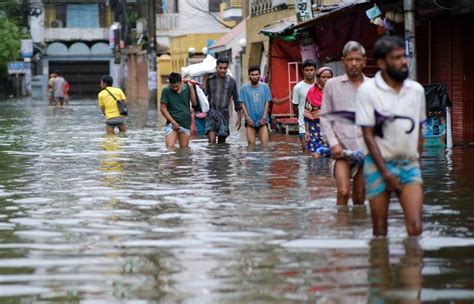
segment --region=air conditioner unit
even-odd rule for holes
[[[52,28],[62,28],[63,26],[63,22],[60,20],[53,20],[49,22],[49,27]]]

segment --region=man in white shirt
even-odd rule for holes
[[[374,55],[380,70],[373,79],[362,84],[358,91],[356,98],[356,123],[362,127],[365,144],[364,176],[366,195],[370,203],[373,225],[373,236],[387,236],[388,207],[391,193],[395,191],[403,208],[406,227],[409,236],[419,236],[422,231],[422,213],[423,201],[422,180],[419,162],[422,148],[421,123],[426,120],[424,88],[418,83],[408,79],[408,69],[404,42],[400,37],[392,36],[384,36],[377,41],[374,46]],[[381,117],[392,117],[381,124]],[[400,116],[405,119],[392,119],[396,116]]]
[[[307,143],[305,140],[305,134],[306,132],[304,120],[304,110],[306,102],[306,97],[309,90],[313,85],[315,80],[316,66],[316,62],[312,60],[308,59],[303,62],[303,69],[304,79],[294,86],[293,91],[292,98],[293,112],[297,115],[298,119],[299,131],[299,137],[302,145],[302,149],[303,153],[306,153],[306,149]]]

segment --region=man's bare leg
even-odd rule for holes
[[[211,143],[216,143],[216,132],[212,131],[208,131],[208,135],[207,133],[208,138],[208,142]]]
[[[337,192],[337,205],[347,205],[350,195],[350,166],[347,161],[342,159],[338,159],[335,164],[334,175],[336,180]]]
[[[388,218],[388,211],[390,196],[390,192],[385,191],[376,197],[369,200],[371,212],[372,221],[373,225],[373,236],[386,236],[388,231],[388,226],[387,222]]]
[[[171,149],[175,147],[177,139],[178,139],[178,132],[175,130],[172,131],[167,135],[165,139],[166,147],[169,149]]]
[[[106,133],[109,134],[114,134],[114,127],[108,126],[106,126]]]
[[[267,145],[269,141],[269,131],[267,125],[264,125],[260,127],[259,132],[259,137],[262,144],[263,145]]]
[[[363,205],[365,200],[365,188],[363,172],[363,167],[361,166],[355,176],[354,175],[352,190],[352,200],[354,205]]]
[[[423,192],[421,184],[409,184],[403,186],[402,190],[399,196],[400,202],[404,212],[405,222],[407,232],[410,237],[417,236],[421,235],[422,231],[422,220],[423,198]]]
[[[252,127],[248,126],[246,128],[246,132],[247,140],[249,145],[255,145],[256,143],[256,129]]]
[[[218,141],[216,141],[220,144],[226,143],[226,138],[228,137],[218,136]]]
[[[118,127],[119,131],[122,135],[123,134],[126,132],[127,128],[128,127],[124,124],[123,124],[119,126]]]
[[[190,136],[185,133],[181,132],[179,132],[178,135],[178,139],[180,148],[187,148],[189,145],[190,140]]]

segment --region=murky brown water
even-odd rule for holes
[[[167,151],[164,146],[162,129],[157,122],[157,113],[143,105],[132,105],[128,134],[124,137],[108,137],[104,134],[102,118],[94,100],[74,101],[66,109],[52,109],[43,102],[22,100],[1,102],[0,119],[0,303],[7,303],[285,303],[409,303],[430,302],[473,303],[474,299],[474,149],[455,149],[447,155],[440,149],[425,150],[422,161],[426,196],[423,238],[417,241],[407,240],[400,206],[395,202],[390,208],[389,239],[372,239],[369,209],[364,207],[335,208],[335,182],[329,177],[327,161],[302,156],[295,136],[275,135],[269,149],[247,149],[243,133],[233,132],[228,145],[209,146],[204,139],[193,140],[189,150]]]

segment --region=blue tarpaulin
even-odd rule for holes
[[[96,28],[100,27],[99,18],[99,4],[67,4],[67,21],[66,26],[69,28]]]

